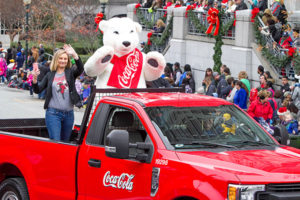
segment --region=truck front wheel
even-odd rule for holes
[[[27,189],[25,181],[23,178],[8,178],[1,183],[0,188],[0,200],[29,200],[28,190]]]

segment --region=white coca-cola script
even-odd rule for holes
[[[130,88],[132,81],[132,80],[135,76],[139,63],[139,52],[135,50],[131,53],[133,54],[128,55],[127,60],[127,64],[123,71],[122,75],[118,75],[118,79],[121,86],[125,88]]]
[[[103,185],[106,187],[112,187],[118,189],[122,189],[131,191],[133,188],[133,184],[132,180],[134,177],[134,175],[130,175],[126,173],[123,173],[119,176],[115,176],[110,174],[112,173],[109,171],[107,171],[104,176],[103,179]]]

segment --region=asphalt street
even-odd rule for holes
[[[37,98],[37,94],[31,97],[28,90],[24,90],[12,88],[8,88],[6,85],[0,84],[0,119],[29,118],[45,118],[45,111],[43,107],[44,101]],[[75,120],[75,124],[81,124],[84,112],[84,108],[80,109],[74,108]]]

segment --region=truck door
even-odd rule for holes
[[[119,129],[128,131],[129,135],[129,142],[132,143],[149,141],[153,144],[144,128],[138,115],[131,109],[109,105],[105,104],[107,112],[106,117],[103,113],[101,117],[96,113],[92,123],[88,131],[88,135],[85,144],[82,145],[80,152],[78,163],[78,177],[79,199],[86,199],[90,200],[95,199],[150,199],[152,171],[153,164],[142,163],[133,159],[119,159],[107,157],[105,154],[105,147],[104,147],[106,136],[113,130]],[[137,153],[135,149],[130,149],[130,155],[133,155]]]

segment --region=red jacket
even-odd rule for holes
[[[262,117],[266,120],[268,119],[272,119],[273,114],[273,110],[269,102],[267,102],[263,104],[258,100],[256,100],[252,102],[249,107],[248,112],[249,115],[254,118],[255,117]]]

